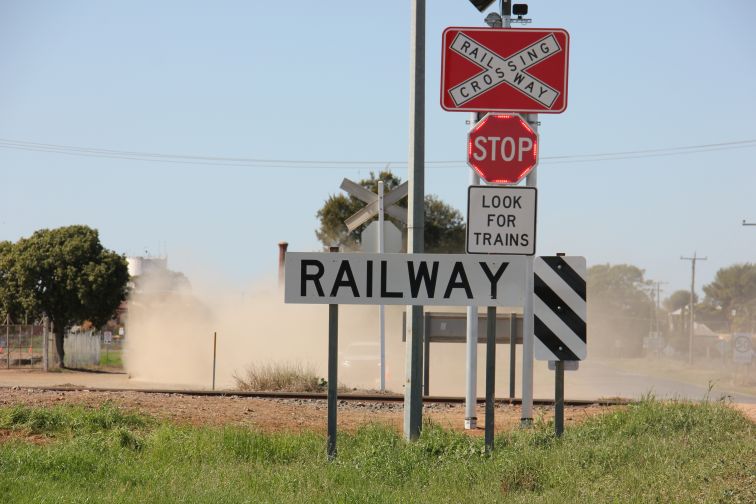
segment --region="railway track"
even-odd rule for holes
[[[219,390],[149,389],[73,386],[14,386],[1,388],[8,389],[21,389],[60,392],[90,391],[95,392],[129,392],[149,394],[165,394],[189,396],[224,397],[239,397],[273,399],[327,400],[327,393],[284,392],[262,391],[255,392],[249,391]],[[400,394],[384,393],[367,393],[348,392],[337,395],[339,400],[350,401],[364,401],[397,403],[404,401],[404,396]],[[593,400],[565,400],[565,405],[580,406],[600,405],[604,406],[629,404],[633,401],[621,398],[600,398]],[[465,398],[453,396],[424,396],[423,403],[440,403],[461,404],[465,403]],[[521,404],[521,398],[495,398],[496,404],[503,405],[507,404],[516,405]],[[534,405],[545,406],[554,404],[554,399],[534,399]],[[478,398],[477,402],[481,404],[486,402],[484,398]]]

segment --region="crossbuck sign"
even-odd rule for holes
[[[444,109],[451,111],[504,111],[550,113],[562,113],[567,107],[567,91],[569,34],[563,29],[502,29],[453,27],[445,29],[443,37],[441,104]]]

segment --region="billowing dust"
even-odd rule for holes
[[[235,388],[234,374],[242,375],[250,365],[285,363],[310,368],[323,378],[327,377],[328,305],[284,304],[282,290],[273,281],[259,283],[244,294],[229,294],[230,288],[194,288],[190,290],[143,289],[130,300],[127,327],[125,365],[131,379],[169,386],[210,388],[213,380],[213,335],[217,333],[216,388]],[[589,331],[589,357],[580,364],[580,370],[566,372],[565,396],[575,399],[592,399],[617,396],[636,397],[649,393],[664,396],[703,398],[707,391],[709,378],[703,374],[694,385],[644,373],[645,364],[629,371],[592,351],[590,341],[600,341],[600,335]],[[378,317],[378,306],[341,305],[339,309],[339,383],[350,388],[378,389],[380,384]],[[430,353],[430,395],[465,396],[465,343],[432,343]],[[387,390],[402,393],[405,373],[405,344],[402,340],[404,306],[386,306],[386,336]],[[509,345],[496,345],[496,397],[509,397]],[[545,362],[536,361],[534,367],[534,397],[554,398],[554,373],[548,370]],[[477,389],[479,398],[485,395],[485,344],[478,344]],[[515,379],[515,397],[521,397],[521,349],[518,345]],[[714,397],[728,392],[726,382],[718,382]],[[464,317],[464,308],[425,307],[437,311],[457,311]]]
[[[129,300],[125,361],[126,370],[133,379],[157,383],[211,388],[213,375],[213,338],[217,333],[216,388],[231,388],[235,386],[234,375],[242,375],[250,365],[277,363],[297,364],[313,369],[321,378],[327,376],[328,306],[284,304],[282,290],[273,282],[259,283],[245,295],[225,295],[198,288],[168,292],[162,289],[144,288]],[[339,311],[339,383],[346,386],[363,389],[378,389],[380,384],[378,306],[341,305]],[[430,364],[431,369],[430,392],[435,395],[465,395],[465,343],[432,344]],[[402,340],[404,306],[386,306],[386,390],[403,392],[405,344]],[[499,368],[496,386],[501,393],[508,391],[508,345],[497,345]],[[485,346],[479,344],[478,389],[480,395],[485,393]],[[439,307],[446,311],[459,311],[463,316],[464,308]]]

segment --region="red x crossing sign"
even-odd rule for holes
[[[561,113],[567,108],[569,34],[564,29],[511,29],[450,27],[443,32],[442,53],[441,104],[446,111],[475,111]]]

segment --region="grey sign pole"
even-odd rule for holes
[[[410,103],[408,170],[409,191],[408,240],[408,253],[422,253],[424,248],[424,130],[425,98],[424,94],[425,80],[425,0],[411,0]],[[407,440],[414,440],[419,437],[422,423],[422,372],[423,306],[418,306],[408,307],[405,368],[404,435]]]
[[[527,263],[525,285],[525,300],[523,312],[523,334],[522,357],[522,391],[521,426],[529,426],[532,422],[533,396],[533,372],[534,350],[534,291],[533,264],[534,256],[527,256]],[[526,176],[526,187],[537,187],[537,166]],[[524,118],[537,134],[538,128],[538,114],[526,114]]]
[[[329,304],[328,333],[328,361],[327,406],[327,455],[329,460],[333,460],[336,456],[337,418],[338,349],[338,304]],[[330,252],[338,252],[340,247],[330,247]]]
[[[555,433],[557,437],[561,436],[564,430],[564,361],[558,360],[560,361],[555,361]]]
[[[477,416],[476,412],[477,400],[477,361],[478,339],[478,306],[467,306],[467,329],[466,352],[466,386],[465,409],[465,418],[464,423],[465,429],[477,429]],[[480,177],[476,171],[470,168],[470,185],[475,186],[480,184]],[[477,111],[470,114],[470,130],[474,128],[479,118]]]
[[[496,307],[487,307],[487,327],[486,348],[486,393],[485,416],[485,446],[487,451],[492,451],[494,447],[494,407],[495,385],[495,366],[496,344],[495,340],[496,324]]]

